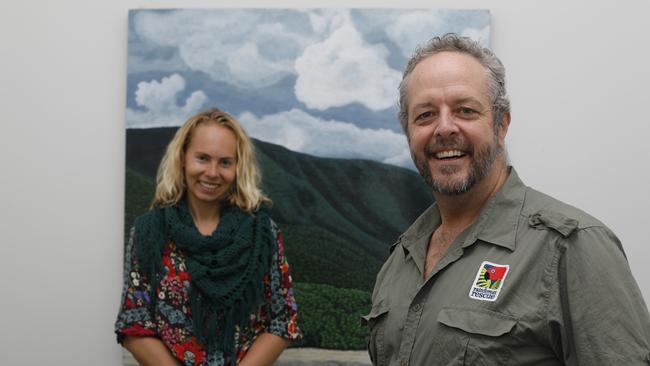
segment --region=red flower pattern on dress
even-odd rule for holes
[[[174,345],[174,353],[178,359],[185,363],[188,361],[194,364],[199,365],[205,362],[205,353],[202,348],[198,341],[195,337],[191,337],[189,340],[182,343]]]
[[[157,336],[183,365],[204,366],[213,366],[232,365],[242,360],[257,336],[263,332],[269,332],[288,339],[296,339],[300,337],[300,331],[296,324],[297,310],[292,290],[292,282],[285,256],[281,234],[273,223],[278,248],[271,270],[264,277],[264,302],[252,316],[248,326],[236,333],[235,348],[236,360],[224,358],[222,354],[206,354],[204,347],[193,334],[190,326],[191,320],[191,312],[188,293],[190,284],[190,275],[185,266],[184,255],[173,242],[167,243],[163,250],[163,272],[156,286],[157,299],[155,313],[151,313],[149,297],[151,286],[148,276],[138,271],[138,265],[135,256],[135,247],[137,239],[133,234],[125,252],[125,279],[122,305],[116,324],[116,331],[119,342],[126,336]]]

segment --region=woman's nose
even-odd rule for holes
[[[218,164],[209,164],[209,165],[205,173],[207,176],[212,177],[217,177],[219,174],[219,169]]]

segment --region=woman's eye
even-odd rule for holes
[[[232,166],[233,162],[231,159],[225,159],[221,161],[221,165],[225,167],[229,167]]]
[[[206,162],[210,159],[206,156],[204,155],[199,155],[198,157],[197,155],[197,160],[199,160],[201,162]]]

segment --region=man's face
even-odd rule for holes
[[[420,173],[435,192],[445,195],[458,195],[467,192],[477,183],[494,171],[496,158],[503,147],[506,128],[502,128],[496,134],[493,126],[493,117],[485,68],[471,56],[455,52],[441,52],[425,59],[418,64],[409,77],[407,91],[407,111],[408,115],[407,132],[412,157]]]

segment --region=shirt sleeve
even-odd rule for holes
[[[605,365],[650,365],[650,317],[640,291],[633,277],[619,241],[611,231],[604,227],[591,227],[579,230],[566,239],[566,245],[558,253],[556,280],[551,288],[548,318],[553,340],[558,356],[562,357],[566,365],[588,365],[592,366]]]
[[[269,281],[267,289],[270,291],[270,323],[267,329],[269,333],[291,340],[295,340],[301,338],[301,332],[297,325],[297,305],[293,294],[292,281],[287,261],[284,255],[284,247],[282,238],[282,234],[275,223],[271,222],[273,231],[275,235],[277,244],[277,252],[273,258],[270,270]]]
[[[125,336],[152,336],[156,335],[155,327],[152,321],[150,294],[151,286],[147,277],[139,271],[135,253],[135,240],[134,229],[131,228],[130,237],[125,247],[124,255],[123,289],[120,306],[115,326],[115,330],[118,342],[121,344]]]

